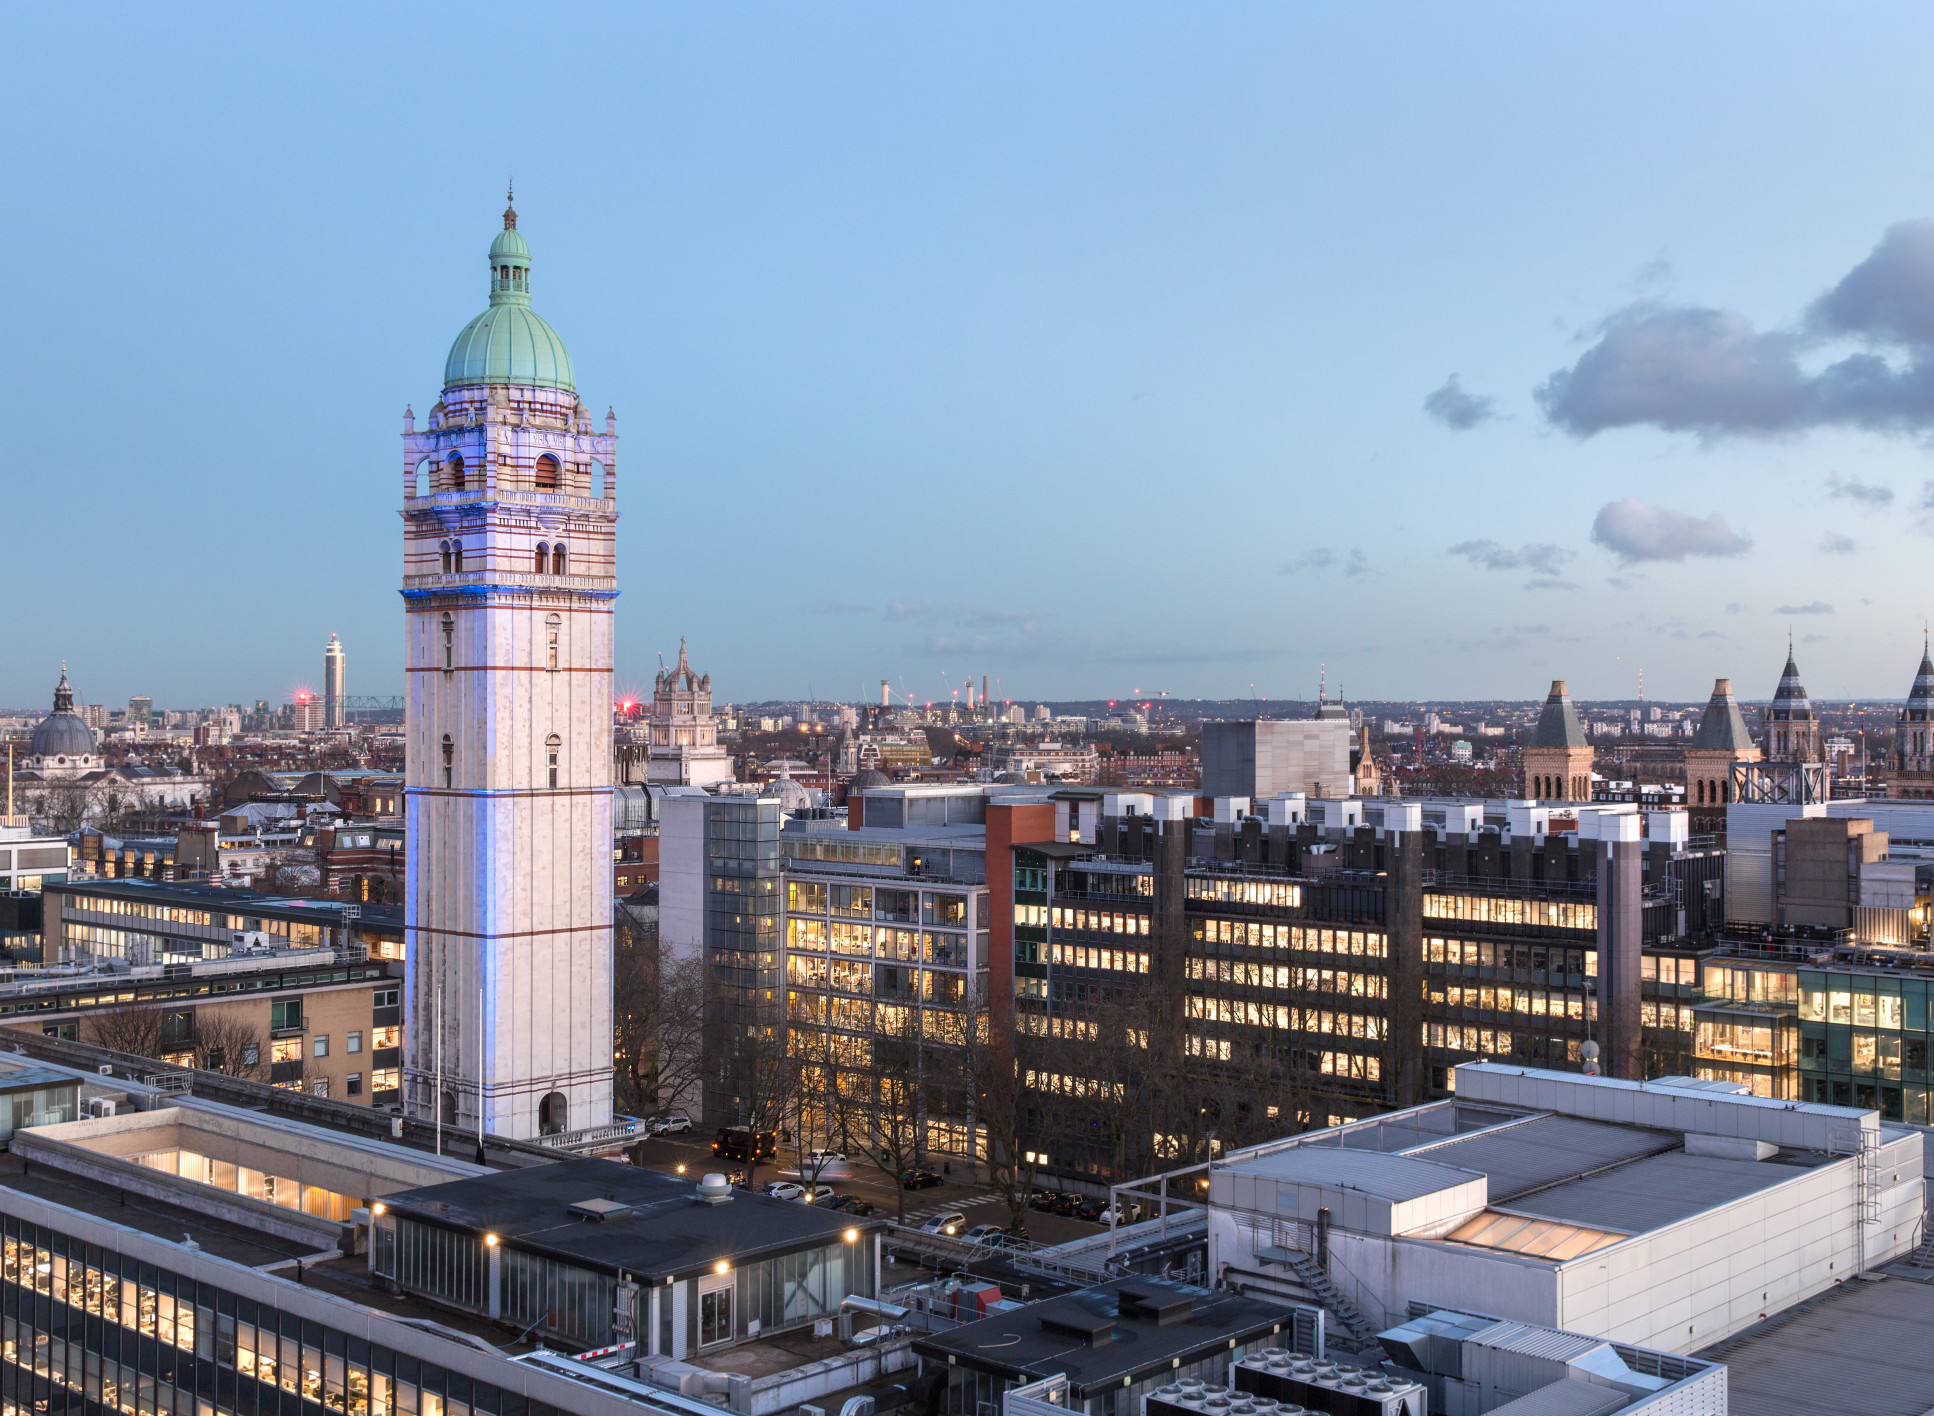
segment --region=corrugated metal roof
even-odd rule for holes
[[[1934,1326],[1934,1286],[1890,1278],[1881,1282],[1852,1282],[1744,1334],[1696,1355],[1702,1360],[1723,1361],[1729,1366],[1729,1409],[1733,1416],[1814,1416],[1818,1413],[1857,1411],[1864,1416],[1922,1416],[1934,1402],[1934,1344],[1927,1339]]]
[[[1467,1336],[1466,1341],[1516,1353],[1569,1363],[1605,1344],[1605,1339],[1507,1320],[1502,1320]]]
[[[1488,1416],[1607,1416],[1622,1409],[1630,1403],[1632,1397],[1619,1390],[1568,1377],[1491,1410]]]
[[[1479,1173],[1434,1161],[1384,1153],[1323,1146],[1306,1146],[1270,1153],[1223,1167],[1232,1173],[1358,1190],[1392,1202],[1411,1200],[1480,1178]]]
[[[1673,1152],[1634,1161],[1609,1171],[1560,1184],[1525,1197],[1508,1207],[1520,1212],[1587,1225],[1642,1232],[1659,1228],[1797,1177],[1798,1170],[1770,1161],[1734,1161]]]
[[[1678,1134],[1569,1117],[1549,1116],[1436,1144],[1416,1157],[1486,1173],[1490,1178],[1489,1196],[1492,1204],[1507,1204],[1513,1195],[1575,1176],[1679,1146]]]

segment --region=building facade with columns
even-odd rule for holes
[[[571,361],[559,336],[530,306],[530,252],[511,208],[489,252],[490,305],[458,334],[447,359],[443,392],[420,431],[405,414],[403,510],[407,672],[408,986],[405,991],[404,1103],[412,1116],[518,1138],[585,1129],[610,1121],[612,1078],[612,624],[615,595],[615,417],[597,427],[577,393]]]

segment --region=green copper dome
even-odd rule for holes
[[[509,384],[575,391],[573,365],[561,339],[550,325],[531,309],[529,290],[530,251],[527,243],[516,229],[516,213],[513,207],[505,211],[504,228],[490,247],[491,283],[489,308],[466,325],[453,344],[446,362],[445,387]]]

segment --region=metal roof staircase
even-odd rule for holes
[[[1360,1351],[1377,1343],[1377,1329],[1334,1284],[1313,1258],[1290,1250],[1281,1260],[1330,1313],[1347,1333],[1351,1343]]]

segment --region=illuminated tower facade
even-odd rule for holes
[[[345,702],[345,655],[337,635],[332,633],[325,648],[323,678],[324,726],[331,728],[343,727],[346,721]]]
[[[586,1129],[610,1121],[612,1078],[612,624],[615,595],[615,418],[594,429],[561,339],[530,306],[530,250],[510,208],[489,252],[490,306],[459,333],[447,359],[443,392],[420,432],[405,413],[403,501],[407,681],[408,985],[405,993],[404,1096],[409,1114],[469,1133],[481,1130],[518,1138]]]

